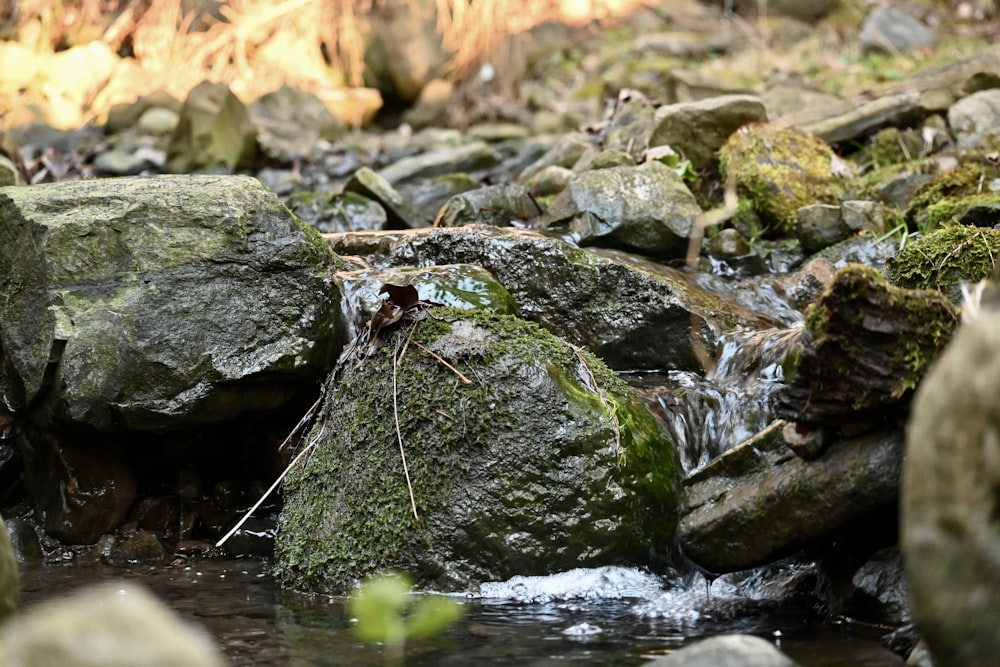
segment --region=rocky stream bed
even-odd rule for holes
[[[403,570],[424,590],[477,594],[486,584],[583,568],[624,567],[672,587],[764,578],[767,604],[807,604],[831,623],[849,619],[883,628],[891,648],[916,665],[987,665],[998,650],[998,492],[996,256],[1000,243],[1000,46],[985,46],[972,56],[910,74],[871,97],[836,100],[774,83],[758,90],[683,91],[681,73],[658,95],[640,67],[611,92],[607,106],[575,105],[559,127],[542,128],[546,114],[498,113],[457,129],[419,103],[396,129],[347,129],[315,95],[288,86],[246,105],[223,84],[204,82],[182,102],[162,93],[114,108],[105,126],[60,132],[39,126],[9,131],[22,147],[0,159],[0,507],[6,523],[0,558],[0,647],[34,665],[52,638],[43,606],[17,613],[17,562],[122,567],[263,557],[280,588],[322,596],[346,596],[367,576]],[[177,641],[170,614],[138,588],[108,614],[147,618],[149,639],[163,635],[164,664],[221,664],[218,648],[202,639]],[[769,643],[731,637],[658,660],[667,664],[721,664],[710,650],[796,665]],[[121,592],[99,588],[74,603],[85,618]],[[669,34],[635,36],[659,50]],[[67,656],[79,640],[67,629]]]

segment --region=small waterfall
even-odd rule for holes
[[[638,394],[665,425],[674,443],[686,472],[690,473],[704,466],[708,461],[761,430],[773,420],[772,398],[784,380],[782,363],[799,338],[803,328],[801,324],[788,328],[733,332],[723,337],[714,369],[704,375],[683,371],[638,375],[628,378]]]

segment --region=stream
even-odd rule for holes
[[[903,661],[880,646],[879,637],[886,630],[845,622],[826,622],[804,601],[769,604],[766,580],[752,576],[736,582],[724,577],[713,583],[710,595],[702,580],[678,587],[632,568],[600,568],[485,585],[480,595],[459,596],[465,611],[463,618],[440,637],[407,644],[403,660],[406,665],[638,665],[695,640],[722,633],[748,633],[767,638],[804,666],[853,665],[863,667],[901,665]],[[275,588],[264,561],[248,560],[188,562],[172,566],[115,568],[99,564],[78,563],[62,566],[29,566],[22,569],[23,603],[25,608],[88,583],[118,579],[139,580],[184,618],[208,629],[233,665],[282,666],[369,665],[400,664],[380,646],[364,644],[353,635],[345,600],[294,594]]]
[[[482,584],[481,590],[458,596],[466,613],[441,636],[408,644],[402,659],[378,645],[367,645],[354,636],[345,599],[302,595],[278,589],[270,576],[267,561],[178,559],[169,565],[116,567],[94,562],[22,566],[23,604],[26,608],[85,584],[112,579],[140,580],[180,615],[208,629],[233,664],[240,665],[452,665],[637,665],[699,639],[723,633],[748,633],[767,638],[804,666],[901,666],[902,660],[881,646],[879,638],[891,628],[869,626],[848,618],[824,616],[809,592],[816,586],[814,564],[791,562],[720,577],[710,584],[693,570],[662,578],[631,568],[608,567]],[[685,469],[689,472],[759,430],[770,421],[770,399],[782,379],[780,361],[800,330],[794,325],[786,329],[734,333],[723,341],[715,368],[703,377],[690,373],[630,374],[625,376],[674,437]]]

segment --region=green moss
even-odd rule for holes
[[[988,228],[955,225],[929,233],[923,237],[909,243],[888,261],[888,277],[893,284],[901,287],[917,289],[935,289],[946,293],[957,303],[960,297],[959,286],[962,281],[977,281],[988,277],[993,271],[1000,253],[1000,231]]]
[[[743,127],[729,138],[720,151],[720,165],[724,176],[735,176],[740,196],[746,200],[766,227],[782,235],[794,231],[797,209],[806,205],[824,202],[835,203],[839,200],[844,188],[831,171],[833,153],[829,146],[810,136],[795,130],[763,124],[750,124]]]
[[[916,191],[905,214],[905,218],[911,228],[923,232],[931,231],[953,222],[972,205],[983,201],[996,202],[996,195],[985,190],[984,183],[1000,176],[1000,169],[988,164],[970,159],[960,167],[943,173]]]
[[[572,433],[596,414],[606,427],[592,440],[567,439],[561,457],[594,456],[587,448],[610,441],[616,428],[625,457],[618,467],[610,451],[606,480],[579,479],[579,485],[617,483],[636,504],[616,508],[625,514],[663,513],[648,535],[638,536],[645,549],[667,542],[674,528],[668,498],[676,498],[679,471],[670,445],[660,433],[653,418],[625,386],[597,357],[570,347],[537,326],[502,314],[437,308],[410,333],[408,328],[389,334],[363,360],[350,362],[329,396],[309,439],[320,443],[304,462],[288,475],[275,575],[286,585],[296,588],[340,592],[361,576],[389,569],[425,570],[437,543],[452,539],[445,524],[459,520],[448,514],[465,501],[465,481],[496,475],[495,484],[512,485],[502,501],[541,522],[552,507],[539,506],[530,482],[523,487],[507,478],[537,464],[529,450],[508,443],[531,443],[556,420]],[[545,370],[541,375],[562,389],[569,409],[552,412],[542,404],[530,416],[525,413],[525,363]],[[476,532],[506,534],[500,507],[495,513],[475,517]],[[414,519],[396,433],[397,417],[420,521]],[[434,348],[444,334],[454,335],[458,325],[467,342],[458,349]],[[393,373],[393,358],[405,344],[407,351]],[[610,507],[589,508],[597,518],[614,510]],[[449,368],[421,347],[434,350],[454,368]],[[648,507],[650,497],[663,499],[663,507]],[[583,373],[592,377],[597,387],[588,388]],[[485,557],[478,553],[466,556],[472,563]],[[524,531],[539,531],[539,525],[524,525]],[[461,543],[448,547],[460,551]]]

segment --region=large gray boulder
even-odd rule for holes
[[[221,667],[228,663],[204,630],[189,625],[142,587],[126,582],[114,582],[88,587],[69,596],[36,606],[0,627],[0,642],[5,667],[34,667],[42,665],[59,665],[63,667],[121,667],[139,665],[146,667]]]
[[[938,667],[994,664],[1000,654],[1000,634],[996,631],[1000,612],[1000,464],[1000,413],[997,398],[1000,393],[1000,314],[994,294],[978,318],[959,327],[952,342],[919,387],[914,400],[908,431],[902,494],[902,547],[907,570],[912,613]]]
[[[168,176],[145,179],[113,179],[0,189],[0,344],[3,352],[0,385],[4,407],[14,413],[91,427],[97,431],[175,429],[228,421],[242,414],[281,407],[288,399],[290,385],[325,375],[339,351],[343,338],[338,292],[330,275],[338,260],[318,236],[310,233],[255,178],[223,176]]]
[[[432,309],[419,323],[407,322],[396,332],[384,328],[345,363],[308,440],[313,448],[288,474],[276,548],[275,575],[284,586],[300,590],[345,594],[361,578],[383,570],[403,570],[425,585],[441,590],[469,590],[479,582],[610,564],[649,564],[653,552],[668,547],[675,526],[679,468],[670,442],[661,434],[653,417],[621,381],[594,356],[565,344],[537,326],[509,316],[450,309]]]

